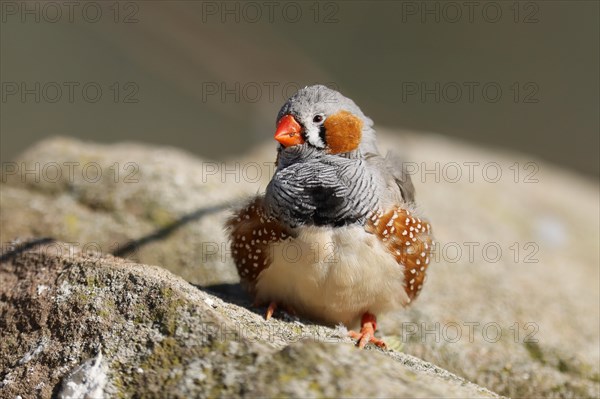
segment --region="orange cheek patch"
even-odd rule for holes
[[[347,111],[341,111],[328,117],[324,124],[326,135],[325,139],[330,153],[334,154],[350,152],[358,148],[362,134],[362,121],[351,113]]]

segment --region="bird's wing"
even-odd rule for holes
[[[400,156],[390,151],[388,152],[383,160],[383,165],[391,175],[399,189],[405,203],[414,203],[415,199],[415,189],[412,182],[411,177],[406,168],[406,164]]]
[[[239,210],[227,221],[226,226],[229,232],[232,256],[243,284],[252,294],[254,291],[255,281],[261,271],[269,267],[271,261],[269,247],[273,243],[287,239],[293,234],[286,226],[268,215],[264,207],[264,196],[256,196],[248,204]]]
[[[370,218],[365,226],[366,231],[376,235],[389,252],[404,269],[405,285],[405,291],[411,301],[419,294],[425,280],[426,272],[432,257],[433,240],[430,223],[419,218],[410,211],[399,206],[385,212],[379,213]]]

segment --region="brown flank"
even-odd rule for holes
[[[432,259],[432,247],[433,243],[430,224],[412,215],[410,211],[397,206],[397,208],[386,212],[381,212],[371,216],[366,226],[367,231],[377,235],[400,265],[404,266],[405,290],[409,298],[409,302],[416,298],[421,290],[426,278],[426,271]]]

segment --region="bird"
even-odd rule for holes
[[[301,88],[284,103],[277,116],[275,138],[278,143],[275,171],[264,193],[258,194],[232,213],[226,224],[229,235],[230,252],[237,269],[242,287],[251,295],[256,306],[268,306],[265,318],[269,320],[277,308],[320,324],[347,327],[349,335],[361,349],[370,343],[385,349],[387,343],[375,336],[378,315],[403,308],[412,303],[421,291],[432,256],[433,237],[430,223],[421,217],[415,202],[415,191],[410,176],[398,155],[390,152],[384,156],[379,152],[373,123],[354,102],[337,91],[321,84]],[[360,330],[349,329],[359,326]]]

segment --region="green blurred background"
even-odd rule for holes
[[[30,144],[50,135],[65,135],[102,142],[137,141],[176,146],[206,157],[220,158],[241,153],[254,144],[272,137],[277,110],[296,87],[320,82],[334,86],[353,99],[380,126],[435,132],[485,145],[522,151],[594,177],[599,175],[599,1],[530,1],[460,2],[416,1],[278,2],[124,1],[73,2],[70,9],[61,2],[2,2],[0,72],[3,87],[0,117],[1,161],[9,161]]]

